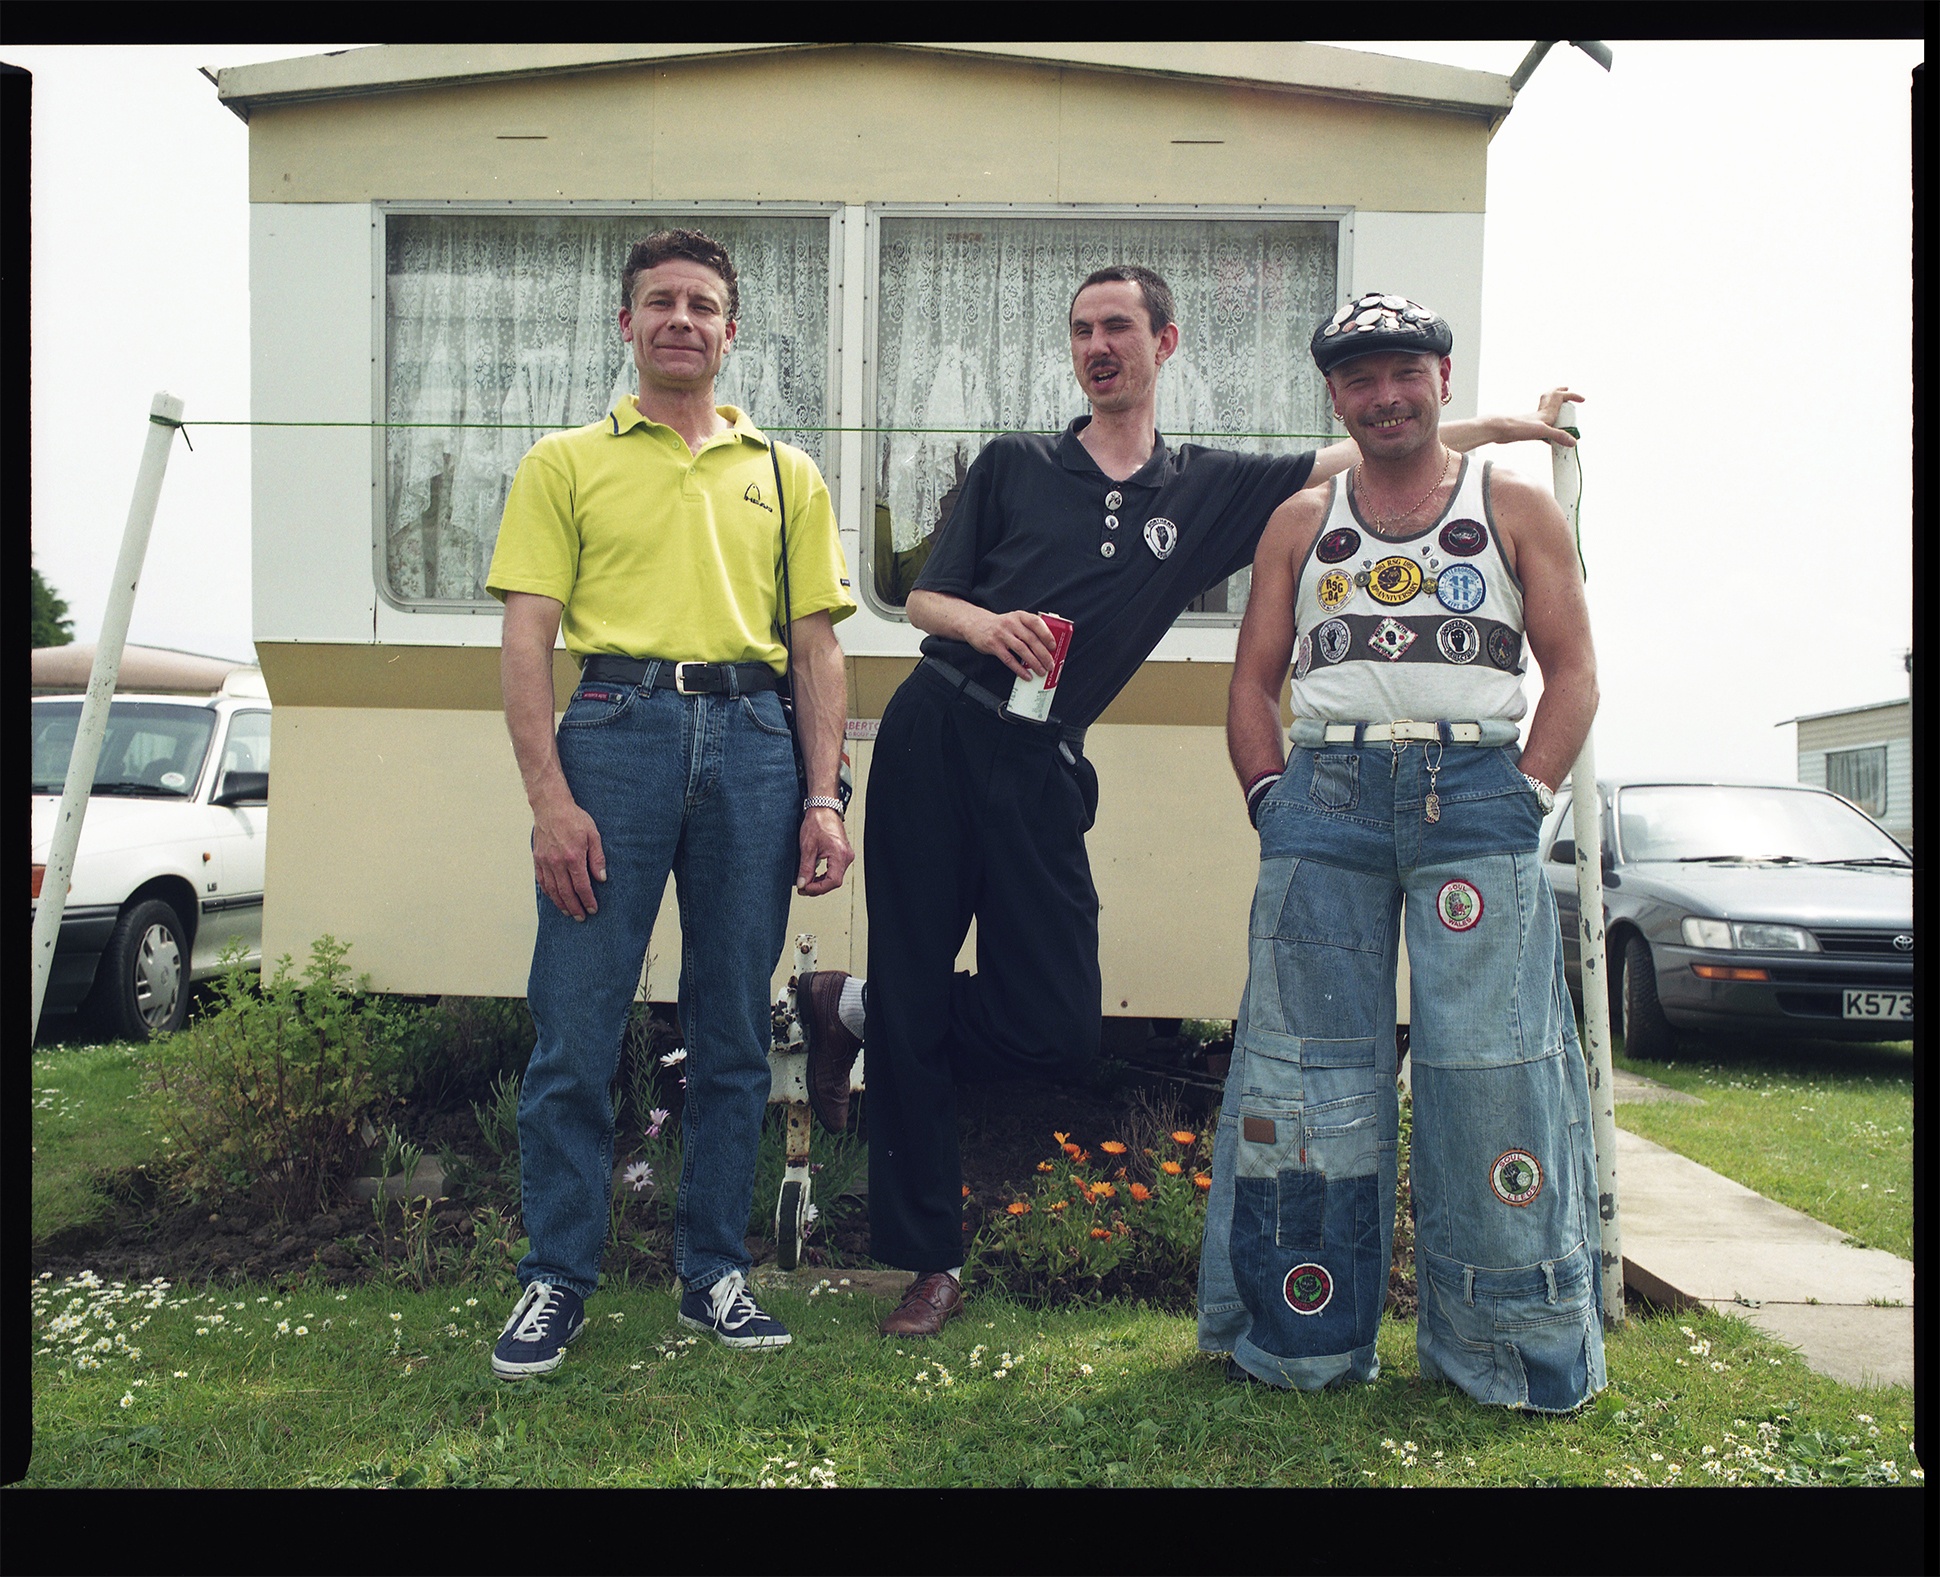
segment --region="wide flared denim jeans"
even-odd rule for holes
[[[691,1291],[749,1266],[744,1237],[750,1213],[756,1155],[770,1083],[770,982],[783,946],[791,886],[798,862],[799,790],[787,724],[777,695],[689,696],[653,688],[651,667],[641,687],[582,682],[558,725],[557,744],[566,781],[600,833],[609,877],[595,886],[598,911],[575,922],[537,889],[538,924],[528,999],[538,1034],[519,1103],[523,1218],[531,1249],[517,1266],[521,1285],[541,1279],[589,1296],[596,1284],[612,1199],[613,1119],[611,1096],[628,1015],[670,871],[676,883],[682,942],[679,1012],[686,1046],[682,1165],[675,1212],[676,1272]]]
[[[1249,974],[1218,1128],[1200,1276],[1199,1342],[1269,1384],[1307,1389],[1377,1377],[1376,1330],[1387,1292],[1395,1204],[1398,1128],[1394,1031],[1397,940],[1405,912],[1411,984],[1412,1177],[1419,1300],[1417,1343],[1423,1376],[1451,1381],[1478,1401],[1541,1411],[1569,1411],[1604,1387],[1598,1214],[1588,1081],[1564,980],[1557,911],[1536,859],[1540,813],[1511,748],[1428,744],[1297,747],[1260,813],[1261,867],[1250,920]],[[1425,819],[1430,789],[1438,795],[1439,819]]]

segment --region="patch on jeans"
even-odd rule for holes
[[[1245,1141],[1252,1143],[1275,1144],[1277,1137],[1276,1123],[1272,1120],[1258,1117],[1248,1116],[1242,1118],[1242,1136]]]
[[[1471,883],[1462,879],[1455,879],[1444,884],[1437,896],[1436,905],[1437,915],[1446,928],[1456,932],[1464,932],[1474,927],[1482,916],[1484,905],[1480,891]]]
[[[1283,1297],[1288,1306],[1297,1314],[1307,1316],[1318,1315],[1330,1302],[1335,1289],[1332,1275],[1322,1266],[1312,1261],[1294,1266],[1287,1274],[1283,1283]]]
[[[1492,1165],[1490,1172],[1490,1184],[1497,1197],[1506,1204],[1518,1207],[1525,1206],[1540,1194],[1543,1183],[1542,1167],[1535,1157],[1525,1150],[1512,1149],[1499,1156]]]
[[[582,689],[577,692],[576,699],[608,702],[622,699],[618,693],[604,690]]]

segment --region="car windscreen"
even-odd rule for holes
[[[1829,793],[1781,788],[1716,785],[1645,785],[1622,788],[1616,797],[1620,853],[1623,861],[1732,862],[1771,861],[1818,864],[1909,864],[1902,848],[1859,812]]]
[[[181,798],[193,794],[214,729],[217,714],[209,707],[115,700],[110,705],[108,721],[90,792],[164,798]],[[79,701],[35,701],[31,707],[33,735],[31,758],[34,793],[58,794],[63,791],[83,705]]]

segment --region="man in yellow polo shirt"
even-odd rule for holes
[[[769,1081],[769,982],[783,946],[791,882],[808,897],[838,888],[853,858],[836,789],[846,706],[844,668],[832,624],[854,611],[829,494],[811,459],[767,440],[739,409],[715,404],[714,380],[735,338],[739,291],[731,259],[709,236],[660,231],[633,246],[623,272],[619,322],[640,382],[601,422],[544,437],[524,457],[508,497],[487,585],[504,603],[502,679],[505,714],[532,813],[538,925],[528,996],[538,1034],[519,1103],[523,1219],[531,1248],[517,1269],[523,1292],[493,1353],[493,1371],[508,1381],[555,1369],[584,1325],[583,1301],[594,1291],[610,1208],[613,1125],[609,1097],[626,1021],[669,872],[676,881],[684,947],[679,1009],[686,1043],[682,1168],[676,1206],[676,1263],[683,1290],[679,1319],[737,1348],[785,1346],[791,1336],[747,1294],[745,1235]],[[582,678],[554,730],[553,647],[561,630]],[[777,685],[789,675],[789,650],[808,794],[804,800]]]

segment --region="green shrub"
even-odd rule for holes
[[[153,1042],[151,1084],[157,1130],[169,1137],[176,1180],[198,1199],[246,1189],[257,1191],[281,1221],[315,1212],[354,1169],[365,1147],[361,1131],[374,1113],[381,1114],[396,1092],[402,1060],[395,1015],[376,1003],[343,964],[349,947],[326,936],[315,941],[301,981],[292,979],[287,954],[261,982],[242,966],[239,949],[225,955],[214,1007],[181,1032]]]
[[[399,1091],[415,1109],[433,1112],[457,1109],[489,1097],[498,1079],[523,1073],[537,1037],[525,1000],[446,996],[426,1005],[393,1001],[384,1006],[397,1032]]]

